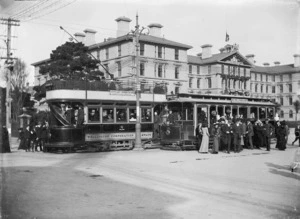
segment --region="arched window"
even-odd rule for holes
[[[289,113],[289,118],[293,118],[293,110],[290,110]]]

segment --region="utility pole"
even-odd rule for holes
[[[11,50],[11,38],[12,38],[11,34],[11,30],[12,26],[19,26],[19,20],[17,20],[9,18],[8,19],[0,18],[1,24],[7,25],[7,40],[5,41],[7,48],[6,47],[7,53],[6,57],[1,57],[1,59],[6,59],[5,63],[6,63],[8,70],[6,88],[6,126],[10,134],[11,134],[11,97],[10,93],[11,87],[11,74],[13,70],[13,60]]]
[[[136,127],[135,138],[135,149],[140,149],[142,148],[141,139],[141,125],[140,106],[140,92],[139,69],[139,43],[140,31],[138,21],[138,13],[136,16],[136,24],[134,33],[136,52],[135,63],[136,83],[136,124],[135,129]]]

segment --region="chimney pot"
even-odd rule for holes
[[[262,64],[266,67],[270,66],[270,64],[266,62]]]
[[[90,29],[85,29],[84,32],[86,35],[85,41],[85,45],[88,46],[92,45],[96,43],[95,39],[95,35],[97,32],[97,31]]]
[[[117,37],[118,37],[128,34],[130,32],[129,27],[129,25],[131,21],[132,20],[124,16],[123,16],[121,17],[120,17],[114,20],[117,22]]]
[[[152,23],[147,26],[150,28],[150,32],[149,35],[159,37],[161,37],[161,29],[163,26],[161,24],[157,23]]]
[[[295,54],[294,57],[294,67],[300,67],[300,54]]]
[[[83,43],[85,36],[85,34],[77,32],[77,33],[74,34],[76,40],[79,42]]]
[[[211,44],[205,44],[201,46],[202,50],[202,59],[210,58],[212,55],[212,54],[211,50],[212,46]]]
[[[279,66],[280,64],[280,62],[279,61],[275,61],[274,64],[275,66]]]
[[[249,54],[245,56],[250,63],[253,64],[255,63],[254,59],[255,55],[253,54]]]

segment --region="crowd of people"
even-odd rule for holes
[[[213,124],[208,128],[208,123],[199,123],[195,131],[198,142],[197,149],[199,153],[208,153],[210,144],[212,148],[212,153],[217,153],[220,151],[239,153],[244,149],[260,149],[264,148],[268,151],[270,151],[271,138],[276,138],[276,148],[279,150],[284,150],[286,149],[289,132],[289,128],[284,120],[276,122],[272,125],[268,119],[264,121],[257,120],[253,123],[251,119],[242,119],[238,118],[234,120],[230,120],[225,118],[221,118]],[[295,142],[300,139],[296,137]],[[300,131],[300,125],[299,128]]]
[[[18,149],[21,150],[25,150],[26,152],[33,151],[31,152],[38,151],[43,151],[44,146],[49,136],[49,126],[47,121],[42,122],[40,120],[37,125],[33,126],[27,125],[25,129],[19,129],[19,139],[20,141]]]

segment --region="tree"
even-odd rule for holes
[[[28,86],[27,81],[29,73],[28,73],[26,65],[21,59],[16,59],[13,64],[9,70],[10,71],[5,71],[4,78],[2,78],[6,81],[8,81],[8,74],[12,75],[11,76],[11,99],[12,97],[11,105],[11,109],[12,111],[11,116],[12,120],[12,124],[14,124],[18,123],[18,117],[21,113],[23,107],[32,107],[34,103],[34,102],[30,100],[30,95],[28,92]]]
[[[296,122],[297,120],[297,115],[300,109],[300,101],[298,100],[294,101],[293,103],[296,113]]]
[[[50,61],[46,64],[40,67],[40,74],[45,75],[49,74],[50,78],[65,79],[82,79],[86,77],[89,80],[100,80],[105,75],[98,68],[99,60],[94,59],[90,56],[88,51],[88,47],[81,43],[70,42],[66,42],[66,43],[60,46],[53,50],[50,56]]]

